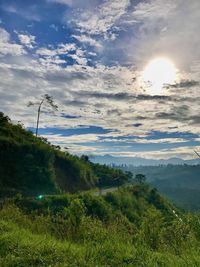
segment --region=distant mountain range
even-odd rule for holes
[[[154,166],[171,164],[176,165],[181,165],[185,164],[192,165],[200,164],[200,159],[182,160],[184,159],[179,158],[159,159],[158,160],[154,159],[148,159],[137,157],[120,157],[112,156],[108,154],[101,156],[97,155],[93,155],[89,156],[90,160],[95,163],[97,163],[109,165],[113,164],[116,165],[121,165],[123,164],[137,166]]]

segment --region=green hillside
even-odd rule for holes
[[[9,118],[2,113],[0,113],[0,196],[12,196],[19,192],[25,195],[29,195],[50,194],[60,192],[76,192],[82,190],[86,190],[98,185],[100,179],[103,186],[116,184],[116,178],[120,185],[125,182],[129,177],[120,170],[114,170],[108,167],[104,166],[99,170],[99,165],[96,166],[87,160],[87,157],[80,158],[60,151],[59,148],[52,145],[43,138],[38,138],[34,136],[32,132],[25,130],[20,124],[16,125],[12,124]]]
[[[94,196],[88,193],[58,195],[58,196],[47,196],[40,200],[32,198],[16,198],[11,201],[3,203],[0,212],[0,266],[6,267],[17,266],[23,267],[32,266],[52,266],[59,267],[70,266],[74,267],[113,266],[156,267],[164,266],[169,267],[200,266],[200,239],[199,216],[185,215],[178,211],[155,190],[146,185],[136,185],[131,187],[121,188],[102,197]]]

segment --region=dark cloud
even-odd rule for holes
[[[147,120],[148,118],[149,117],[141,116],[136,116],[135,119],[138,120]]]
[[[189,115],[190,109],[188,105],[183,105],[179,106],[172,106],[171,108],[171,112],[162,112],[156,113],[156,118],[165,119],[179,120],[180,121],[187,119]]]
[[[175,105],[174,110],[177,114],[183,115],[187,115],[188,114],[190,109],[188,105],[181,105],[183,106],[178,106],[176,107]]]
[[[192,116],[190,117],[191,123],[189,124],[198,124],[199,126],[200,122],[200,116],[196,115],[197,116]]]
[[[105,104],[103,103],[96,103],[94,104],[95,108],[100,109],[105,107]]]
[[[69,106],[83,107],[87,105],[87,102],[79,100],[64,100],[63,103],[64,105]]]
[[[112,110],[108,110],[107,113],[108,116],[113,116],[111,115],[119,116],[123,113],[121,112],[117,109],[110,109]]]
[[[163,119],[175,119],[175,115],[176,117],[175,113],[171,112],[167,113],[169,112],[158,112],[160,113],[156,113],[156,118]]]
[[[143,94],[135,95],[124,92],[116,93],[109,93],[99,92],[93,91],[95,92],[86,91],[82,91],[80,92],[76,92],[76,94],[83,97],[92,98],[105,98],[107,99],[119,101],[124,100],[139,100],[143,101],[154,100],[163,100],[170,101],[173,99],[169,96],[163,95],[149,95]]]
[[[142,123],[136,123],[132,125],[135,127],[139,127],[143,125]]]
[[[180,82],[172,85],[168,85],[165,87],[170,88],[188,88],[192,87],[197,86],[199,85],[199,81],[191,80],[183,80]]]
[[[165,95],[147,95],[141,94],[135,97],[137,98],[135,99],[140,100],[165,100],[170,101],[173,99],[169,96]]]
[[[61,114],[61,117],[68,119],[75,119],[83,117],[81,116],[71,115],[65,114]]]
[[[178,126],[169,126],[168,129],[178,129]]]
[[[171,112],[160,112],[155,114],[155,119],[172,120],[172,121],[183,122],[185,123],[186,122],[189,124],[187,125],[194,124],[200,124],[200,116],[198,115],[191,115],[190,112],[190,107],[186,105],[184,105],[177,107],[173,107]],[[167,128],[171,129],[173,128],[169,127]],[[175,128],[177,128],[176,126]]]
[[[132,96],[133,98],[133,96],[127,93],[117,93],[115,94],[111,93],[95,92],[84,91],[80,92],[77,92],[77,94],[88,98],[88,97],[93,98],[103,98],[110,99],[118,101],[119,100],[127,100],[131,98]]]

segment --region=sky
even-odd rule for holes
[[[53,113],[46,103],[43,103],[39,128],[39,135],[46,138],[54,144],[75,154],[127,156],[150,158],[155,159],[177,157],[188,159],[195,158],[194,150],[200,151],[200,36],[199,32],[200,18],[200,0],[194,0],[78,0],[0,0],[0,110],[10,117],[14,123],[20,122],[28,129],[35,130],[37,114],[37,105],[28,107],[28,101],[37,103],[45,93],[52,96],[59,109]],[[146,68],[155,58],[168,58],[176,70],[177,79],[172,82],[163,84],[162,90],[154,91],[147,81],[141,82]]]

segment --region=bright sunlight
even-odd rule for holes
[[[144,70],[142,74],[141,81],[142,79],[142,85],[148,89],[150,94],[159,94],[161,93],[164,86],[164,85],[169,84],[173,84],[177,79],[177,70],[173,62],[167,58],[161,57],[152,60],[148,63]]]

